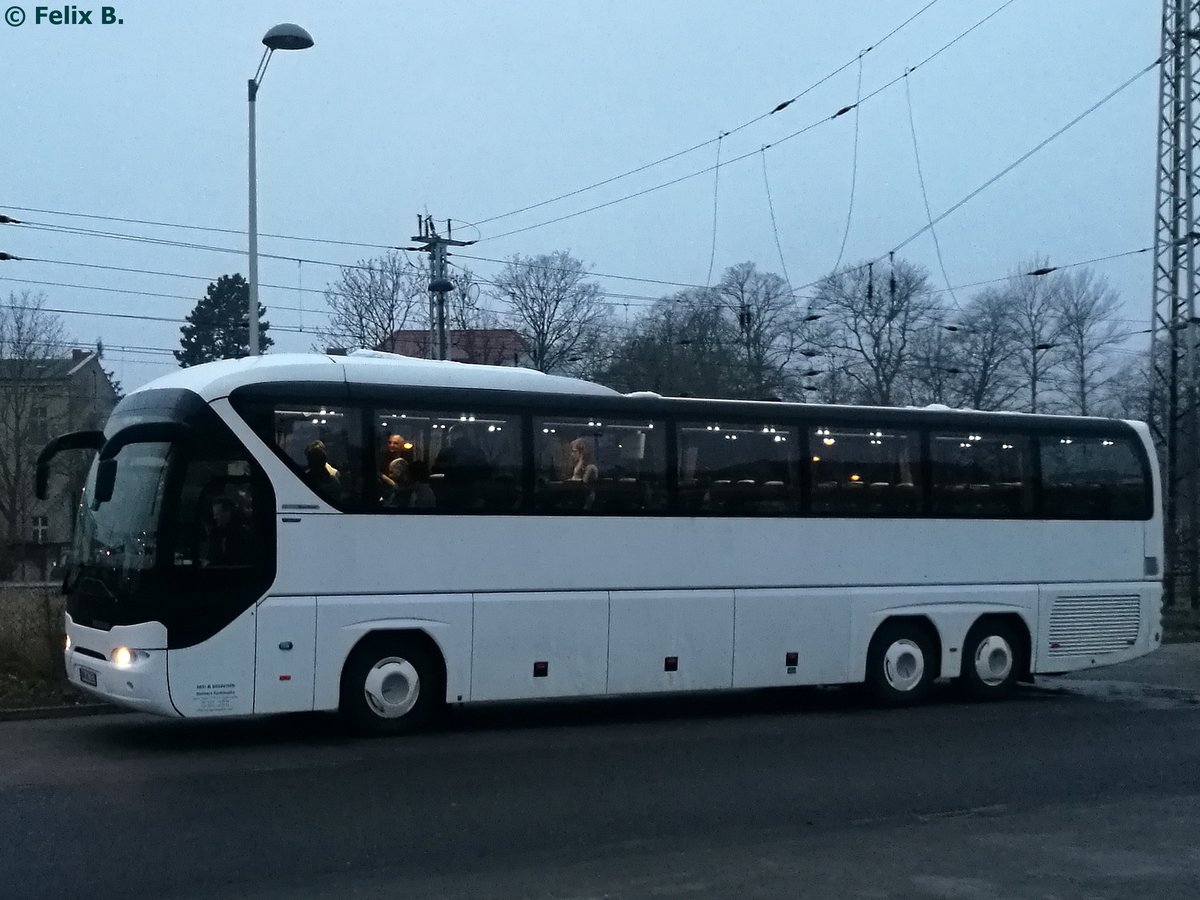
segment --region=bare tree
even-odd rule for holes
[[[927,272],[921,267],[899,260],[891,267],[883,266],[876,268],[863,265],[828,275],[818,286],[814,306],[827,311],[838,325],[835,345],[847,354],[847,376],[858,385],[861,402],[890,406],[903,401],[905,375],[912,361],[913,345],[918,332],[936,319],[938,307],[929,287]]]
[[[1106,383],[1102,398],[1098,398],[1098,405],[1104,415],[1149,422],[1151,417],[1149,402],[1150,389],[1152,378],[1148,359],[1139,354],[1139,358],[1129,362],[1117,369],[1115,373]]]
[[[598,341],[608,317],[608,310],[602,299],[600,285],[588,279],[587,270],[583,263],[564,250],[530,257],[514,255],[496,278],[493,290],[495,298],[510,309],[509,317],[515,328],[525,339],[533,366],[542,372],[569,372],[582,360],[594,342]]]
[[[1027,273],[1047,269],[1046,260],[1042,259],[1023,265],[1007,284],[1007,292],[1011,297],[1012,331],[1015,357],[1024,377],[1025,385],[1029,393],[1028,411],[1035,413],[1044,405],[1040,394],[1045,382],[1053,377],[1061,359],[1054,351],[1058,348],[1063,326],[1055,293],[1056,281],[1043,275],[1033,275]]]
[[[6,302],[0,303],[0,525],[3,529],[5,571],[10,567],[15,545],[23,541],[28,533],[30,509],[33,501],[33,461],[38,451],[49,437],[65,428],[70,409],[69,398],[47,396],[46,382],[52,375],[53,366],[61,360],[68,342],[62,320],[44,310],[46,295],[24,291],[19,294],[10,293]]]
[[[957,369],[958,403],[972,409],[989,410],[1003,409],[1012,403],[1021,390],[1022,382],[1018,372],[1016,335],[1013,325],[1016,318],[1013,294],[993,288],[988,288],[969,299],[953,334],[953,366]]]
[[[814,399],[820,402],[832,404],[845,404],[854,402],[858,385],[849,375],[852,362],[849,354],[836,343],[839,332],[836,323],[822,320],[813,327],[810,338],[811,346],[802,351],[806,358],[806,364],[811,365],[820,373],[813,381],[805,383],[802,387],[806,399]]]
[[[338,281],[327,287],[325,295],[330,313],[329,327],[318,331],[319,336],[326,346],[379,348],[399,329],[427,326],[428,277],[421,267],[414,266],[398,253],[390,251],[381,257],[359,261],[356,265],[342,268]]]
[[[1086,268],[1057,274],[1054,296],[1057,306],[1060,325],[1059,336],[1061,366],[1060,390],[1073,412],[1086,416],[1093,413],[1096,399],[1113,373],[1110,350],[1124,340],[1120,323],[1115,319],[1120,306],[1120,298],[1103,277],[1096,277],[1091,270]]]
[[[712,290],[698,288],[686,290],[659,300],[640,317],[627,336],[615,342],[608,362],[597,379],[622,391],[648,390],[670,395],[740,397],[742,365],[736,351],[737,336]]]
[[[935,310],[927,327],[920,329],[914,337],[909,363],[907,367],[908,392],[913,403],[920,405],[927,404],[956,404],[961,388],[962,369],[957,366],[958,356],[953,335],[939,312]]]
[[[784,279],[773,273],[759,271],[753,262],[744,262],[727,268],[715,290],[725,313],[733,319],[742,369],[743,395],[750,398],[793,397],[799,392],[798,375],[793,366],[805,344],[805,322],[796,302]]]

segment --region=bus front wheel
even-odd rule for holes
[[[389,735],[412,733],[425,725],[439,706],[444,692],[441,688],[440,668],[430,649],[420,640],[405,635],[381,636],[367,638],[355,648],[344,667],[341,687],[340,710],[354,730],[367,735]]]
[[[930,640],[927,630],[912,622],[896,621],[883,624],[873,637],[868,654],[866,679],[868,688],[875,700],[886,706],[900,706],[914,704],[925,698],[935,677],[936,666],[934,642]]]

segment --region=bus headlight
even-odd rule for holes
[[[135,663],[149,658],[149,654],[145,651],[123,647],[118,647],[111,653],[111,660],[117,668],[124,669],[128,668]]]
[[[72,646],[72,642],[69,634],[65,636],[65,643],[64,647],[65,651],[70,651]]]

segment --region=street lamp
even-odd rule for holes
[[[251,356],[259,355],[257,214],[256,176],[256,96],[274,50],[303,50],[313,46],[314,41],[306,30],[295,24],[283,23],[268,29],[262,40],[265,49],[254,77],[248,81],[249,131],[249,300],[248,318],[249,334],[249,352]]]
[[[1040,354],[1060,346],[1055,342],[1040,342],[1032,345],[1030,361],[1031,399],[1031,413],[1038,413],[1037,395],[1040,369]]]

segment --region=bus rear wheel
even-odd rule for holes
[[[339,711],[355,731],[368,735],[395,735],[415,732],[426,724],[440,706],[444,692],[441,687],[441,671],[433,654],[422,641],[406,636],[399,635],[368,638],[353,650],[343,670]]]
[[[989,621],[985,619],[972,626],[963,645],[962,668],[959,684],[965,694],[975,699],[995,699],[1011,695],[1023,669],[1022,649],[1024,645],[1014,626],[1004,621]]]
[[[934,643],[924,628],[910,622],[889,622],[880,627],[871,642],[868,654],[866,680],[868,689],[876,701],[885,706],[900,706],[918,703],[925,698],[935,677]]]

